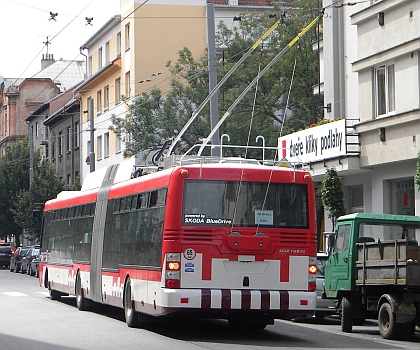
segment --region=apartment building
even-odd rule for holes
[[[302,151],[298,154],[287,154],[291,160],[303,160],[308,166],[316,181],[321,182],[328,167],[335,167],[343,180],[346,212],[365,212],[420,215],[420,195],[414,183],[417,155],[420,149],[420,145],[417,141],[420,135],[420,2],[415,0],[376,0],[353,3],[324,0],[323,37],[320,43],[314,44],[314,49],[319,50],[321,67],[321,84],[313,89],[315,93],[320,92],[324,95],[324,117],[330,121],[339,120],[293,134],[279,140],[279,147],[286,145]],[[331,230],[330,220],[325,219],[326,232]]]
[[[207,3],[213,3],[215,22],[222,20],[233,22],[233,17],[247,9],[252,10],[270,8],[272,1],[248,0],[151,0],[147,2],[139,0],[121,0],[121,12],[109,20],[103,27],[80,47],[87,57],[88,77],[77,89],[81,96],[82,106],[80,144],[83,162],[81,169],[83,179],[89,171],[96,170],[122,161],[124,146],[120,139],[109,129],[112,115],[124,116],[132,99],[155,86],[164,94],[168,91],[171,75],[167,66],[168,61],[175,62],[178,58],[178,52],[187,46],[195,58],[199,59],[207,54]]]
[[[41,78],[7,79],[7,78],[0,82],[0,102],[1,106],[0,123],[0,155],[5,154],[5,149],[13,145],[18,140],[23,138],[28,135],[28,126],[24,119],[45,102],[49,100],[59,93],[59,89],[50,78]]]

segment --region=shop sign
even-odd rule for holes
[[[279,156],[280,159],[286,159],[292,163],[298,162],[309,163],[346,155],[346,148],[345,119],[306,129],[278,138]]]

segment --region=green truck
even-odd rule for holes
[[[351,332],[353,326],[362,325],[366,319],[377,319],[380,332],[383,338],[402,340],[409,338],[415,330],[416,325],[420,327],[420,248],[418,244],[420,237],[420,218],[416,216],[381,214],[357,213],[343,216],[338,218],[334,233],[328,236],[328,258],[325,268],[325,293],[324,298],[338,299],[337,308],[341,317],[341,327],[343,332]]]

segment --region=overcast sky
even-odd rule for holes
[[[120,0],[0,0],[0,18],[2,45],[0,52],[0,76],[7,78],[28,78],[41,70],[41,62],[42,54],[46,55],[47,51],[44,43],[49,39],[48,53],[54,55],[54,59],[75,60],[85,60],[78,49],[113,16],[120,13]],[[86,17],[93,18],[92,25],[87,24]],[[58,13],[54,20],[49,12]]]

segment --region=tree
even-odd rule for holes
[[[291,50],[258,81],[254,89],[247,93],[220,129],[220,134],[228,133],[232,144],[245,144],[254,143],[257,135],[264,135],[267,146],[276,146],[283,118],[279,111],[285,108],[293,70],[296,61],[296,70],[288,107],[294,112],[285,129],[289,132],[308,126],[318,118],[317,99],[313,94],[313,86],[318,83],[316,54],[312,49],[312,43],[316,37],[316,33],[311,31],[299,39],[298,50]],[[175,137],[208,94],[207,57],[195,61],[187,47],[179,51],[178,61],[167,64],[172,76],[170,91],[164,96],[160,90],[155,89],[134,99],[129,108],[129,113],[123,117],[112,116],[112,129],[126,144],[125,157],[141,153],[145,156],[162,145],[165,140]],[[310,11],[318,5],[316,0],[295,1],[297,10],[290,9],[277,29],[263,45],[262,50],[255,50],[225,83],[219,93],[219,115],[223,115],[232,104],[258,73],[265,66],[317,15],[317,11]],[[239,27],[232,30],[222,23],[219,25],[216,39],[219,45],[223,43],[228,47],[224,53],[225,63],[218,66],[218,79],[220,80],[244,54],[279,17],[285,13],[285,9],[276,3],[275,11],[277,18],[269,18],[268,13],[249,12],[242,14]],[[210,112],[207,104],[186,132],[176,150],[179,153],[197,143],[200,138],[207,137],[210,131]]]
[[[16,197],[12,211],[15,223],[20,227],[24,228],[29,237],[34,238],[40,238],[40,232],[32,223],[32,212],[36,203],[44,203],[48,200],[56,197],[65,187],[64,181],[60,180],[57,176],[54,169],[48,161],[45,160],[40,162],[35,168],[33,181],[29,189],[24,189],[20,190]],[[76,189],[81,187],[76,185]]]
[[[15,202],[17,194],[22,190],[27,190],[29,187],[29,143],[27,138],[19,141],[9,149],[7,149],[5,155],[0,158],[0,198],[2,199],[0,202],[0,236],[3,240],[14,235],[18,241],[21,233],[24,228],[15,222],[13,212],[15,209]]]
[[[420,152],[418,152],[416,168],[416,172],[415,176],[414,181],[417,186],[418,191],[420,191]]]
[[[331,218],[333,228],[335,227],[335,223],[337,218],[342,215],[346,213],[344,205],[344,193],[342,187],[342,181],[338,174],[336,169],[333,167],[327,169],[322,183],[321,194],[321,199],[324,207],[328,212],[328,217]]]

